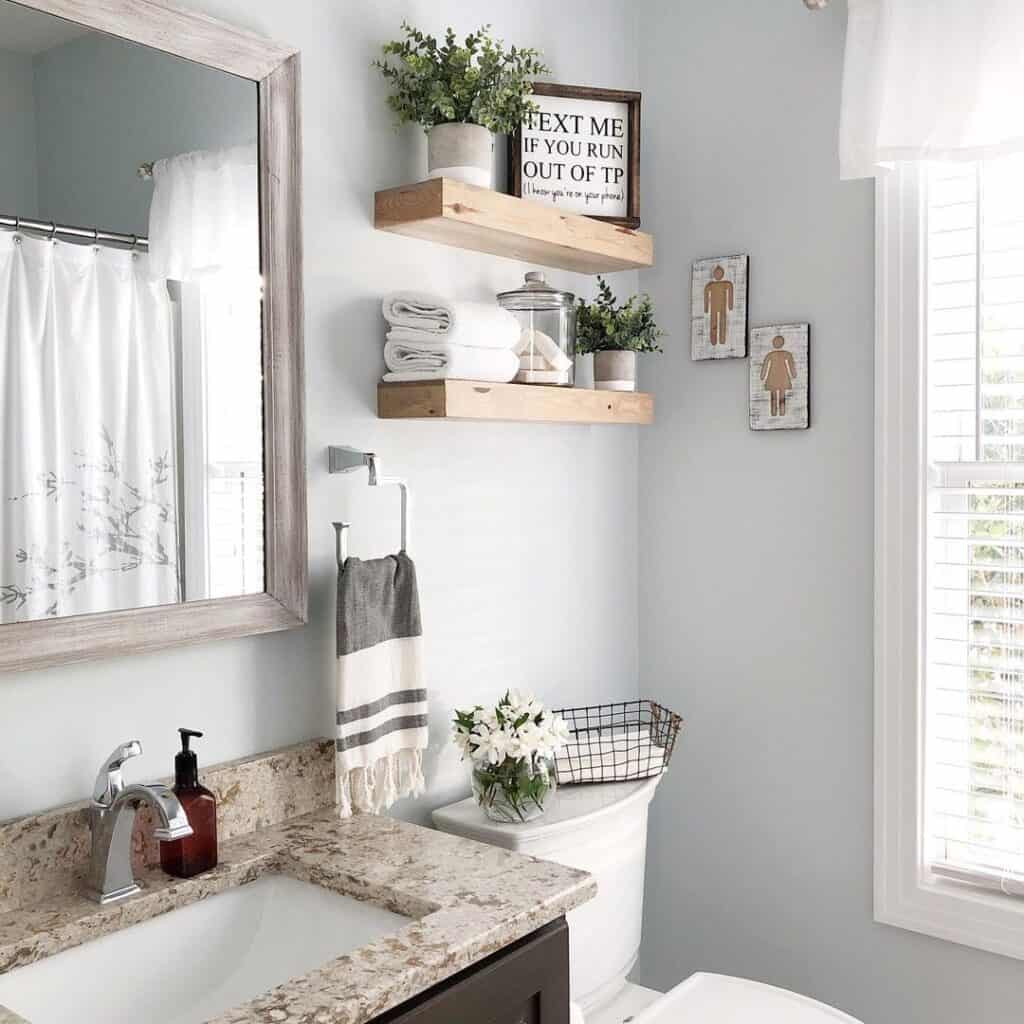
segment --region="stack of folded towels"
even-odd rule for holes
[[[435,295],[416,292],[397,292],[383,299],[383,314],[389,325],[384,352],[386,366],[385,381],[417,381],[451,378],[500,383],[511,382],[520,371],[520,358],[516,351],[521,341],[520,324],[512,314],[496,304],[468,301],[450,301]]]

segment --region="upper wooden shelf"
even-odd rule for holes
[[[561,212],[556,208],[448,179],[432,179],[375,193],[375,228],[450,245],[565,270],[591,274],[645,268],[653,265],[653,235],[571,213]]]
[[[650,424],[654,418],[654,397],[648,393],[603,391],[552,386],[513,384],[491,384],[474,381],[444,379],[424,382],[379,383],[378,388],[378,417],[386,419],[450,419],[591,424]]]

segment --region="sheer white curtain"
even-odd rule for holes
[[[1024,150],[1024,2],[1020,0],[848,0],[849,15],[844,68],[840,137],[841,178],[869,177],[898,161],[977,160]]]
[[[186,282],[210,273],[259,274],[259,227],[257,146],[250,144],[216,151],[197,151],[157,161],[153,169],[154,192],[150,210],[149,232],[151,272],[155,277]]]
[[[183,515],[186,599],[261,592],[265,589],[263,538],[262,365],[257,146],[252,144],[218,151],[189,153],[156,162],[149,228],[151,273],[180,283],[184,470],[183,481]]]
[[[174,342],[166,286],[151,280],[145,255],[105,248],[50,242],[0,230],[0,623],[169,603],[179,600],[176,513],[176,438]]]

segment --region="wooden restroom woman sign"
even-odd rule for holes
[[[750,428],[755,430],[805,429],[809,427],[809,341],[810,325],[805,323],[754,326],[750,333],[750,357],[749,372],[750,394]]]
[[[510,139],[510,189],[511,194],[580,214],[636,228],[640,225],[639,206],[640,93],[537,83],[533,85],[534,98],[539,110],[529,115],[518,133]]]

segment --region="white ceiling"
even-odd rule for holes
[[[89,30],[68,21],[19,6],[6,0],[0,0],[0,50],[31,54],[37,54],[86,34]]]

